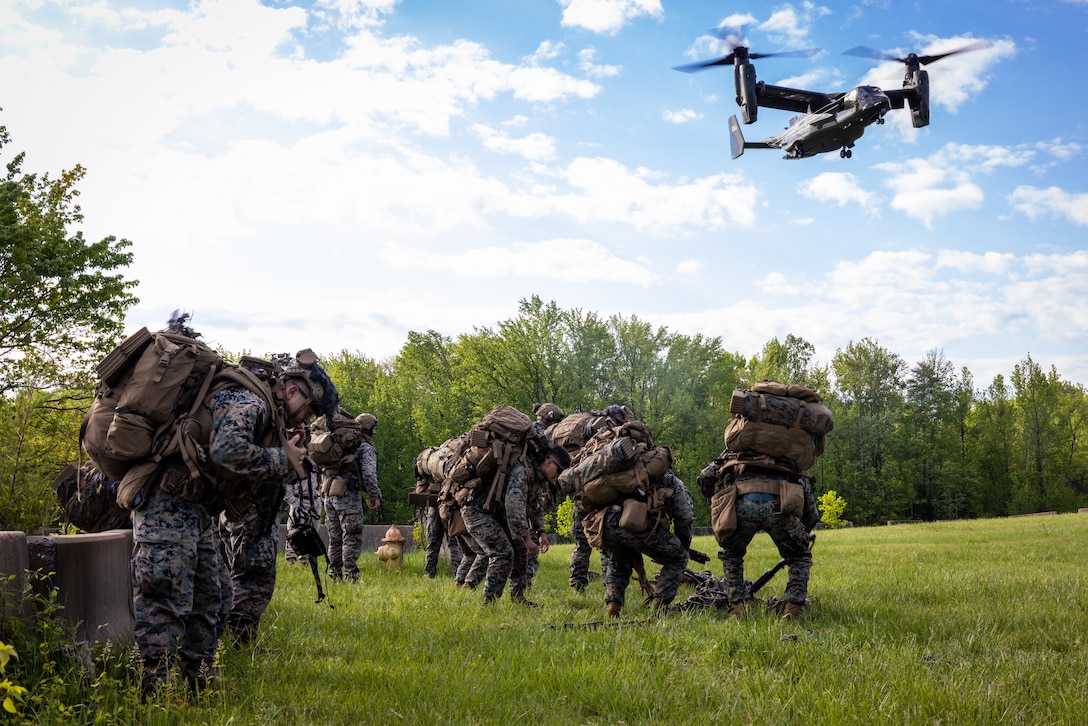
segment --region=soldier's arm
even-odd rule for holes
[[[237,476],[251,479],[285,481],[290,474],[287,456],[281,447],[264,448],[257,444],[258,434],[268,416],[263,403],[255,397],[239,396],[230,396],[231,390],[214,397],[212,405],[212,428],[209,446],[209,457],[216,467]]]

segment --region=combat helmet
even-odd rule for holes
[[[378,422],[377,418],[375,415],[368,413],[362,413],[355,417],[355,421],[359,423],[363,431],[371,432],[375,429]]]
[[[291,377],[305,379],[311,392],[306,404],[315,416],[324,415],[330,431],[334,429],[333,419],[339,407],[340,399],[336,386],[318,362],[316,354],[310,349],[303,349],[284,364],[280,372],[280,379]]]
[[[558,422],[563,419],[565,415],[562,409],[555,403],[548,402],[540,405],[535,411],[537,417],[544,423],[550,425]]]

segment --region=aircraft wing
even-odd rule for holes
[[[815,112],[831,104],[841,98],[845,94],[841,93],[828,94],[765,84],[758,84],[757,89],[757,106],[771,108],[799,113]]]
[[[883,89],[891,102],[892,109],[900,109],[904,108],[905,104],[918,98],[918,94],[915,88],[905,88],[901,89]]]

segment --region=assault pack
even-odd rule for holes
[[[733,392],[729,409],[733,415],[725,431],[724,437],[727,451],[770,458],[775,468],[804,473],[813,466],[817,457],[826,450],[826,436],[833,428],[833,418],[829,409],[820,403],[820,398],[814,389],[797,385],[786,385],[773,381],[759,381],[750,390]]]
[[[331,430],[325,417],[318,418],[311,426],[311,434],[307,446],[307,453],[315,464],[325,469],[336,470],[353,462],[355,452],[364,440],[362,424],[342,409],[338,409],[333,418],[333,426]]]
[[[440,496],[440,509],[449,510],[452,499],[458,506],[472,500],[488,511],[499,512],[504,508],[505,487],[507,475],[518,462],[540,462],[547,456],[549,449],[547,437],[538,432],[527,415],[508,405],[500,405],[490,411],[465,434],[466,440],[464,449],[451,467]]]
[[[619,526],[634,532],[652,531],[659,526],[668,526],[670,502],[674,489],[666,484],[673,462],[671,450],[667,447],[654,445],[650,430],[641,420],[631,420],[617,426],[601,429],[579,450],[571,467],[560,475],[560,488],[574,497],[586,514],[584,523],[587,539],[593,546],[600,547],[604,513],[613,507],[620,512]]]
[[[437,506],[443,484],[447,479],[453,466],[464,451],[468,444],[468,434],[464,434],[448,439],[439,446],[425,448],[413,461],[416,480],[415,491],[409,494],[409,503],[415,506]]]
[[[812,494],[813,477],[807,472],[826,448],[827,435],[833,428],[833,416],[813,389],[797,385],[787,385],[772,381],[759,381],[749,390],[732,392],[730,410],[733,415],[724,433],[726,450],[701,472],[698,479],[700,491],[710,500],[712,529],[720,541],[732,535],[736,527],[735,501],[738,497],[748,493],[766,493],[778,496],[780,512],[801,518],[806,528],[810,530],[820,518]],[[779,472],[786,477],[742,477],[746,471]],[[734,485],[718,490],[723,480]]]

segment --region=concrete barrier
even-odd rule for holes
[[[92,534],[27,537],[28,569],[44,576],[32,583],[36,593],[44,595],[51,588],[56,588],[58,603],[63,606],[62,615],[77,625],[76,639],[96,642],[132,640],[134,631],[130,562],[133,544],[132,531],[125,529]]]

